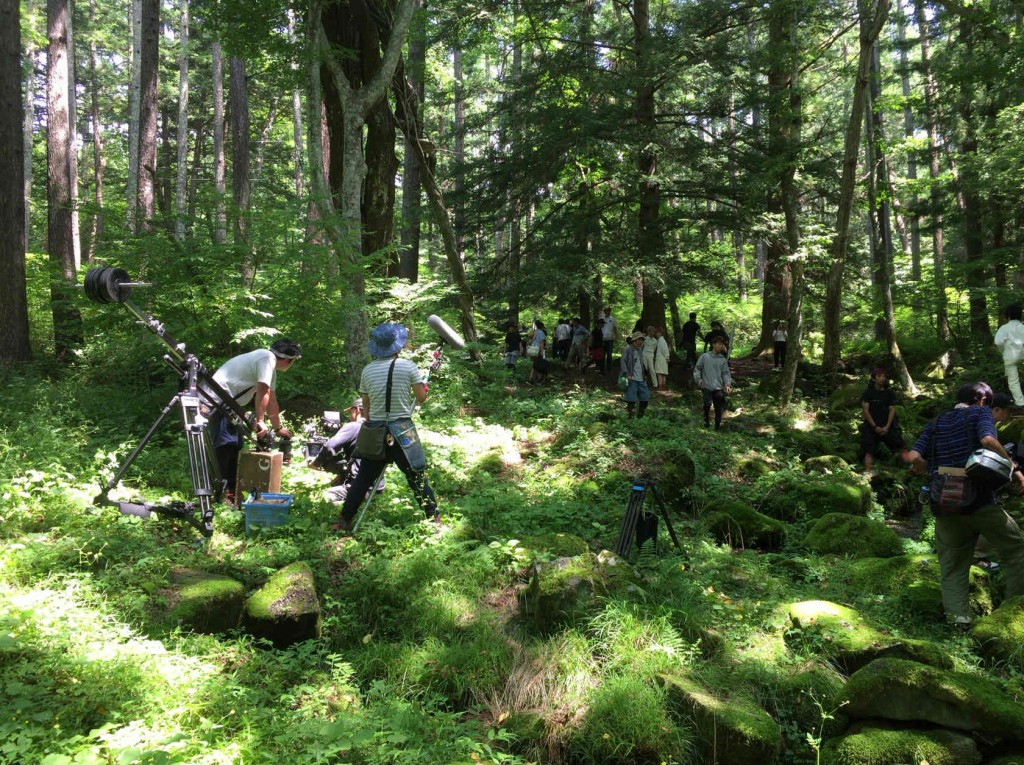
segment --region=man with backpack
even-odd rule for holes
[[[948,622],[963,629],[972,621],[969,606],[969,572],[979,534],[984,535],[999,553],[1005,574],[1006,598],[1024,594],[1024,535],[1018,525],[996,502],[994,493],[989,486],[967,475],[964,468],[975,450],[987,449],[1009,460],[1009,455],[999,441],[990,406],[993,399],[992,389],[984,382],[963,384],[957,391],[957,403],[953,409],[941,414],[929,423],[907,456],[915,471],[926,472],[930,475],[930,499],[935,518],[935,531],[943,605]],[[1014,470],[1012,481],[1018,494],[1024,491],[1024,475]]]

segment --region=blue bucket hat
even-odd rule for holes
[[[380,358],[395,355],[405,344],[408,337],[408,329],[401,324],[397,323],[384,322],[375,327],[371,332],[368,344],[368,349],[371,356]]]

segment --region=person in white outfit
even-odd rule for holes
[[[655,369],[655,357],[657,346],[657,340],[654,326],[648,326],[646,329],[646,335],[642,349],[644,369],[649,380],[651,389],[657,388],[657,379]]]
[[[1008,321],[998,328],[994,341],[996,346],[1002,352],[1005,372],[1008,384],[1015,406],[1024,406],[1024,393],[1021,388],[1018,365],[1024,357],[1024,323],[1021,322],[1022,308],[1020,304],[1013,304],[1004,309]]]

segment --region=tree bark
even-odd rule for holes
[[[138,187],[138,214],[141,218],[143,230],[150,231],[155,217],[158,126],[158,66],[160,23],[160,0],[142,0],[141,17],[142,33],[140,53],[139,150]]]
[[[402,222],[399,276],[413,283],[418,281],[419,269],[422,210],[421,198],[422,192],[421,169],[416,152],[408,138],[405,145],[402,186]],[[426,14],[420,11],[414,17],[410,28],[406,72],[409,84],[416,94],[418,103],[423,103],[425,92],[426,34]],[[516,257],[513,233],[511,245],[512,257]],[[396,88],[396,99],[402,88],[399,84]]]
[[[27,44],[23,66],[25,77],[25,98],[23,104],[23,164],[24,236],[26,249],[31,235],[31,207],[33,172],[33,140],[36,87],[35,54],[35,48]],[[20,29],[20,14],[17,15]]]
[[[465,174],[465,164],[466,108],[464,91],[461,41],[456,40],[452,53],[453,103],[453,120],[454,134],[453,159],[455,167],[454,178],[454,191],[456,199],[454,211],[454,223],[457,249],[460,259],[464,257],[464,250],[466,231],[466,218],[464,202]]]
[[[296,199],[301,199],[304,193],[303,162],[304,149],[303,136],[303,119],[301,95],[301,88],[295,87],[292,92],[293,144],[293,167],[294,189]],[[295,28],[295,16],[293,11],[288,11],[288,30],[289,40],[294,44],[297,40]]]
[[[131,0],[130,17],[133,38],[130,59],[131,78],[129,89],[128,165],[126,221],[129,232],[134,235],[138,229],[139,162],[140,109],[141,89],[142,0]]]
[[[886,343],[896,374],[904,389],[912,395],[916,395],[918,391],[903,357],[897,340],[891,282],[891,260],[893,251],[888,204],[885,196],[878,195],[877,190],[887,186],[889,175],[887,158],[879,145],[885,135],[882,112],[878,105],[881,93],[880,51],[876,40],[873,49],[869,100],[867,105],[869,118],[867,139],[869,154],[873,161],[868,172],[873,172],[874,184],[869,184],[869,198],[876,222],[875,269],[875,280],[883,312]]]
[[[248,220],[251,188],[250,179],[250,128],[246,66],[244,59],[234,55],[229,58],[230,79],[229,85],[232,149],[232,180],[234,215],[233,236],[234,243],[240,254],[240,266],[243,282],[248,289],[252,288],[255,276],[255,265],[248,239]]]
[[[76,278],[71,209],[71,186],[73,182],[70,159],[72,137],[70,131],[68,106],[69,98],[68,38],[67,33],[68,0],[47,0],[48,65],[47,70],[48,248],[51,270],[51,305],[53,317],[55,354],[59,362],[69,363],[83,343],[82,317],[72,301],[71,294]]]
[[[25,362],[31,358],[26,281],[25,253],[27,241],[23,127],[22,120],[25,113],[22,100],[21,35],[19,3],[1,3],[0,8],[0,362]]]
[[[91,262],[99,239],[103,234],[104,224],[104,185],[105,163],[102,124],[100,117],[99,100],[98,53],[97,55],[95,10],[96,0],[89,0],[89,13],[91,32],[89,46],[90,50],[89,67],[91,84],[90,85],[90,114],[93,150],[93,180],[94,192],[93,196],[94,208],[89,227],[88,245],[85,249],[84,258],[87,263]]]
[[[930,190],[930,211],[932,218],[933,270],[936,329],[939,338],[944,342],[950,340],[951,332],[949,324],[944,261],[944,225],[940,179],[941,175],[938,118],[938,93],[931,60],[931,36],[924,0],[914,0],[915,21],[920,31],[921,67],[924,84],[925,115],[928,138]]]
[[[853,88],[850,116],[845,136],[839,200],[837,209],[836,228],[831,247],[831,262],[827,281],[824,314],[824,339],[823,370],[828,376],[837,373],[841,349],[841,323],[843,279],[849,240],[849,226],[854,206],[857,166],[869,73],[874,46],[889,11],[889,0],[879,0],[870,17],[869,0],[860,2],[860,24],[858,66]]]
[[[911,100],[910,66],[906,46],[906,29],[907,19],[903,6],[903,0],[898,0],[897,14],[897,35],[899,43],[900,74],[903,97],[904,135],[909,142],[914,136],[915,124]],[[916,281],[921,281],[922,270],[920,246],[920,223],[921,219],[920,202],[915,189],[910,196],[909,211],[911,220],[910,245],[912,278]],[[907,161],[907,179],[916,189],[917,173],[917,157],[914,150],[909,150]]]
[[[188,0],[180,0],[179,43],[179,94],[176,146],[177,154],[175,200],[175,221],[174,232],[175,238],[179,243],[185,241],[186,231],[188,165],[188,141],[189,129],[188,124],[189,102],[189,12]]]
[[[214,114],[213,131],[215,202],[214,243],[220,245],[226,243],[226,212],[225,208],[226,190],[225,130],[223,83],[223,61],[222,48],[220,42],[213,42],[211,47],[212,63],[212,79]]]
[[[71,217],[72,243],[76,272],[80,269],[82,261],[79,201],[78,174],[77,121],[77,106],[76,67],[73,20],[74,16],[75,0],[68,0],[67,26],[68,90],[69,160],[71,179]]]

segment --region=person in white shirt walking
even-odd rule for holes
[[[783,368],[785,360],[788,336],[788,332],[783,321],[778,321],[772,335],[773,343],[773,355],[774,369],[778,370]]]
[[[1020,304],[1013,304],[1004,309],[1008,321],[999,327],[994,339],[994,344],[1002,351],[1005,372],[1010,390],[1015,406],[1024,406],[1024,393],[1021,388],[1018,365],[1024,357],[1024,323],[1021,322],[1022,308]]]
[[[602,342],[604,354],[602,371],[606,372],[611,369],[611,362],[616,334],[616,320],[612,317],[610,306],[605,306],[603,310],[604,316],[604,322],[602,326]]]

